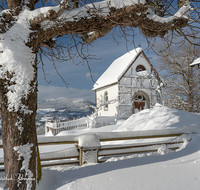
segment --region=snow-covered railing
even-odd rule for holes
[[[46,145],[54,143],[57,144],[75,143],[77,148],[73,156],[78,154],[79,162],[79,166],[85,163],[96,162],[103,162],[107,160],[111,156],[127,154],[146,153],[153,152],[157,152],[161,154],[169,150],[173,151],[175,150],[184,148],[191,139],[194,134],[199,130],[197,127],[184,127],[177,129],[160,130],[142,131],[138,131],[116,132],[105,132],[89,133],[77,136],[69,135],[71,136],[47,137],[40,137],[38,140],[39,145]],[[117,145],[108,145],[108,141],[117,141],[120,143]],[[138,139],[147,139],[148,142],[139,143]],[[102,145],[105,141],[107,145]],[[122,139],[125,144],[121,143]],[[129,144],[125,143],[125,142],[129,141]],[[78,160],[75,161],[78,163]]]
[[[87,116],[89,117],[84,117],[79,119],[67,121],[61,122],[63,121],[47,121],[45,124],[45,131],[46,135],[51,129],[53,135],[57,135],[60,132],[66,130],[72,130],[79,129],[92,128],[98,126],[115,124],[116,122],[116,117],[114,116],[99,116],[95,118],[92,116]],[[93,126],[94,125],[96,126]]]
[[[81,164],[91,162],[91,157],[93,162],[103,162],[107,160],[111,156],[127,154],[145,153],[154,152],[158,151],[161,155],[163,151],[170,150],[174,150],[184,148],[189,141],[196,132],[198,128],[190,127],[186,128],[171,130],[163,130],[141,131],[114,132],[106,132],[90,133],[82,135],[77,136],[69,135],[71,136],[48,137],[40,137],[38,140],[39,145],[58,144],[67,144],[72,143],[76,144],[76,148],[73,149],[74,153],[68,155],[68,157],[72,155],[80,160],[72,160],[69,162],[75,162]],[[117,141],[120,143],[117,145],[101,145],[107,141]],[[139,143],[134,140],[145,139],[152,142],[147,142]],[[125,143],[128,139],[129,144],[121,144],[122,139]],[[130,144],[129,140],[133,140]],[[89,155],[86,154],[93,154]]]
[[[52,121],[54,122],[48,121],[45,123],[45,127],[46,133],[48,133],[50,129],[52,131],[53,135],[55,135],[64,130],[68,130],[81,129],[88,128],[89,126],[88,117],[83,117],[83,118],[62,122]]]
[[[98,156],[100,158],[98,161],[99,163],[107,161],[110,157],[115,156],[117,156],[126,154],[141,154],[146,153],[159,152],[157,153],[162,154],[165,152],[174,151],[181,148],[185,142],[186,141],[182,140],[177,141],[177,138],[176,140],[172,140],[168,141],[164,140],[164,141],[151,142],[145,143],[139,143],[132,145],[111,145],[113,146],[108,145],[104,146],[99,149]],[[188,141],[191,139],[189,138],[186,140]]]
[[[163,154],[163,152],[174,151],[178,149],[180,150],[186,146],[194,135],[199,131],[199,127],[184,127],[184,128],[164,130],[138,131],[116,132],[104,132],[90,133],[79,135],[58,136],[46,137],[38,137],[38,145],[41,146],[47,145],[70,144],[76,145],[72,148],[61,151],[40,154],[42,167],[49,166],[69,164],[77,164],[81,165],[85,163],[98,162],[98,163],[106,161],[109,157],[118,155],[131,154],[145,153],[158,152],[159,154]],[[118,145],[109,145],[108,141],[119,141]],[[3,158],[0,158],[0,165],[3,165]],[[145,139],[149,141],[140,142],[137,140],[142,140]],[[4,168],[1,168],[0,171],[4,171]],[[0,145],[0,149],[4,146]],[[106,145],[103,143],[106,142]]]
[[[75,127],[79,126],[82,127],[80,126],[85,126],[87,123],[87,119],[88,121],[87,117],[84,117],[79,119],[73,120],[72,120],[61,122],[56,122],[58,121],[52,122],[46,122],[46,124],[48,127],[57,129],[64,128],[69,128],[75,126]]]
[[[44,153],[40,154],[41,166],[44,167],[60,165],[73,164],[79,164],[79,153],[75,147],[74,148],[70,148],[65,150],[53,152],[48,153]]]

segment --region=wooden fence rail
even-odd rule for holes
[[[85,160],[84,155],[88,154],[93,152],[96,156],[93,161],[96,159],[97,163],[105,162],[109,157],[122,155],[127,154],[134,154],[151,152],[155,152],[164,147],[171,150],[175,150],[180,148],[182,144],[191,140],[192,136],[197,133],[198,128],[191,127],[187,128],[171,130],[163,130],[141,131],[115,132],[104,132],[90,133],[79,135],[58,136],[48,137],[38,137],[38,145],[41,146],[51,145],[70,144],[74,144],[74,147],[59,151],[48,153],[40,153],[41,163],[42,167],[61,165],[70,164],[77,164],[81,165],[90,161]],[[117,141],[120,143],[117,145],[103,145],[105,141]],[[140,143],[139,143],[137,139],[145,139],[149,141]],[[4,158],[0,158],[0,165],[4,165],[3,159]],[[101,143],[100,147],[94,143],[94,141]],[[5,169],[1,166],[0,171],[2,171]],[[88,140],[92,137],[93,139],[92,141]],[[0,144],[0,149],[4,146]],[[85,144],[84,141],[88,141]],[[124,141],[122,145],[121,141]],[[129,142],[125,144],[125,142]]]
[[[145,143],[136,145],[124,145],[118,146],[120,145],[110,146],[103,146],[99,149],[98,156],[99,157],[100,157],[98,161],[99,163],[107,161],[109,157],[113,156],[117,156],[126,154],[140,154],[144,153],[157,152],[159,148],[164,147],[171,150],[176,150],[180,148],[180,146],[185,142],[183,141],[176,141],[176,139],[173,143],[173,141],[168,142],[166,141],[161,141],[154,143]],[[104,158],[101,158],[102,157]]]

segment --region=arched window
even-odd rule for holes
[[[140,94],[136,95],[134,98],[134,100],[139,101],[145,101],[146,100],[144,96]]]
[[[146,100],[144,96],[141,94],[137,94],[134,98],[134,113],[135,113],[144,109],[145,109],[145,104]]]
[[[104,102],[107,103],[108,101],[108,94],[107,90],[104,94]],[[107,111],[108,111],[108,104],[105,104],[104,106],[104,110]]]
[[[146,68],[142,65],[138,65],[136,68],[136,72],[138,72],[146,70]]]

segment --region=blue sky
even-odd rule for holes
[[[54,98],[65,97],[71,99],[76,98],[80,98],[94,102],[94,94],[91,90],[94,84],[89,74],[89,70],[86,64],[74,65],[71,61],[59,63],[56,64],[58,70],[68,85],[68,88],[65,87],[65,85],[56,72],[51,62],[44,58],[45,66],[45,72],[49,74],[46,76],[48,81],[52,81],[49,85],[44,79],[44,77],[40,64],[38,70],[38,80],[39,88],[38,99],[50,99]],[[91,45],[94,46],[90,48],[90,52],[92,55],[96,55],[96,58],[100,58],[100,60],[94,60],[90,61],[90,66],[92,70],[92,75],[95,82],[114,60],[121,56],[127,52],[126,44],[125,40],[118,37],[117,31],[115,37],[116,37],[120,43],[119,45],[114,41],[112,35],[110,33],[104,37],[97,40]],[[135,40],[135,47],[139,46],[144,49],[147,47],[147,42],[143,39],[138,30]],[[130,42],[127,49],[131,50],[134,49],[134,45],[130,44],[132,38],[130,38]],[[77,63],[80,61],[78,59],[74,61]],[[146,51],[145,54],[149,55]]]

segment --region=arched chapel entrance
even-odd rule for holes
[[[133,114],[138,112],[144,109],[150,109],[150,100],[149,95],[145,92],[140,90],[134,94],[133,99],[133,104],[132,109],[133,107],[132,112]]]

